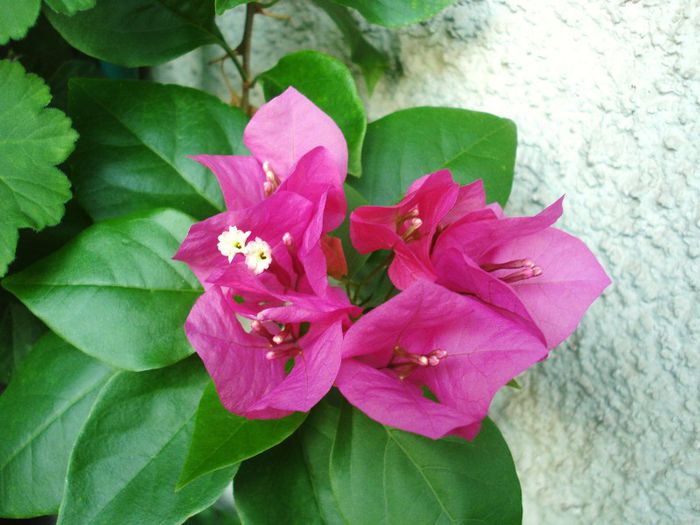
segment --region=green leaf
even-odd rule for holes
[[[0,384],[7,384],[15,369],[28,353],[34,343],[46,330],[45,325],[20,303],[9,294],[0,289]]]
[[[24,270],[5,279],[2,285],[17,297],[55,332],[82,351],[118,368],[141,370],[166,366],[182,359],[193,352],[182,329],[189,311],[200,292],[198,282],[184,264],[171,259],[193,221],[190,217],[173,210],[159,210],[140,215],[108,221],[91,226],[57,252]]]
[[[512,121],[489,114],[453,108],[422,107],[398,111],[372,123],[368,127],[363,154],[363,179],[351,181],[352,185],[374,205],[392,205],[400,200],[410,184],[418,177],[445,168],[450,169],[456,181],[461,184],[469,183],[479,178],[483,179],[488,200],[505,204],[511,191],[517,141],[516,126]]]
[[[416,23],[430,18],[448,6],[454,4],[458,0],[332,0],[339,4],[356,9],[368,20],[373,23],[389,27],[394,27]]]
[[[0,441],[0,515],[7,517],[29,517],[56,513],[62,497],[69,456],[77,436],[100,389],[113,373],[111,369],[78,351],[50,332],[40,339],[18,369],[9,386],[0,398],[0,419],[3,423],[3,437]]]
[[[376,48],[366,40],[357,22],[347,9],[334,3],[330,0],[314,0],[315,4],[326,12],[338,27],[351,50],[351,60],[361,68],[370,96],[377,83],[389,66],[389,59],[387,55]]]
[[[223,38],[214,21],[214,0],[183,1],[179,0],[98,0],[94,8],[69,16],[46,9],[45,14],[51,23],[71,45],[88,55],[116,64],[129,67],[151,66],[165,62],[203,45],[218,43],[223,45]]]
[[[58,223],[64,212],[64,204],[70,197],[70,183],[63,173],[53,166],[64,161],[72,150],[77,135],[71,127],[71,122],[61,111],[51,108],[45,109],[51,98],[48,88],[40,78],[32,74],[27,74],[19,63],[0,60],[0,85],[2,89],[0,100],[0,212],[0,276],[4,275],[14,256],[18,228],[30,227],[36,230]]]
[[[0,0],[0,45],[4,45],[11,39],[17,40],[23,38],[26,34],[29,28],[34,25],[38,17],[41,4],[41,0]]]
[[[243,463],[234,481],[234,497],[238,511],[244,523],[257,524],[267,523],[322,524],[334,525],[346,523],[339,512],[337,503],[330,488],[329,469],[331,448],[337,425],[340,410],[325,399],[315,407],[298,432],[276,448]]]
[[[354,525],[375,523],[396,524],[472,523],[501,525],[520,524],[522,516],[520,486],[512,459],[507,446],[495,425],[489,420],[484,421],[480,434],[471,443],[455,436],[436,441],[420,436],[383,426],[371,420],[359,411],[346,404],[342,411],[332,454],[330,474],[333,488],[343,514]]]
[[[49,6],[54,11],[66,15],[71,16],[80,11],[94,8],[97,0],[44,0],[45,4]]]
[[[216,14],[219,15],[223,14],[224,12],[240,5],[244,5],[255,0],[215,0],[215,4]]]
[[[301,51],[284,56],[272,69],[260,74],[260,79],[266,99],[268,100],[282,93],[288,86],[293,86],[313,102],[333,119],[342,131],[348,144],[349,156],[348,172],[359,177],[361,173],[361,162],[362,146],[367,125],[364,108],[351,73],[343,63],[332,57],[315,51]]]
[[[199,218],[210,216],[224,209],[223,199],[216,178],[210,171],[186,156],[200,154],[243,154],[247,152],[242,143],[242,135],[247,119],[241,111],[230,107],[211,95],[189,88],[138,81],[123,80],[75,79],[70,82],[69,97],[69,111],[82,137],[71,160],[76,196],[91,216],[98,220],[156,207],[173,207]]]
[[[237,464],[276,445],[288,437],[305,419],[306,413],[297,413],[281,419],[263,420],[250,420],[231,413],[223,407],[213,383],[210,383],[204,392],[197,411],[196,422],[193,438],[178,484],[180,488],[205,474]]]
[[[208,376],[198,360],[193,358],[166,369],[141,373],[121,372],[105,386],[79,436],[70,459],[66,490],[59,514],[59,525],[104,524],[134,525],[179,523],[213,504],[231,480],[236,468],[225,469],[201,478],[179,491],[175,488],[193,431],[198,402],[208,381]]]

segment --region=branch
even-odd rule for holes
[[[236,51],[241,55],[243,60],[241,73],[242,79],[242,85],[241,108],[246,114],[250,113],[249,93],[252,85],[250,68],[251,56],[251,45],[254,17],[258,13],[262,10],[261,6],[256,3],[249,3],[246,7],[246,13],[244,29],[242,40]]]

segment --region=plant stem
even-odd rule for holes
[[[242,81],[245,81],[245,74],[242,66],[239,60],[235,50],[232,49],[223,39],[220,43],[221,47],[225,50],[227,57],[231,59],[239,73],[241,77]]]
[[[252,85],[251,80],[250,66],[251,58],[251,45],[254,17],[262,8],[256,3],[249,3],[246,7],[246,14],[244,26],[244,31],[242,40],[237,49],[243,60],[241,73],[242,77],[242,85],[241,108],[246,114],[250,114],[250,108],[249,93]]]

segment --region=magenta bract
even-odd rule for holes
[[[389,269],[389,275],[396,288],[405,289],[417,279],[426,279],[440,283],[453,291],[474,295],[489,303],[517,314],[537,325],[551,349],[571,334],[590,305],[610,283],[608,276],[588,248],[579,240],[552,227],[562,212],[562,198],[535,217],[510,218],[505,216],[498,205],[486,205],[481,181],[460,187],[453,181],[449,173],[444,170],[419,179],[411,186],[406,196],[398,205],[391,207],[366,206],[355,210],[351,217],[351,239],[357,249],[364,253],[380,249],[392,249],[395,257]]]
[[[343,360],[336,384],[351,403],[379,422],[436,439],[450,433],[471,439],[476,435],[496,391],[518,374],[544,357],[547,350],[537,330],[517,316],[491,307],[472,297],[464,296],[427,281],[418,280],[394,298],[365,315],[349,329],[343,343]],[[431,400],[423,390],[424,385],[438,400]]]
[[[341,289],[328,285],[327,255],[336,267],[342,266],[342,252],[330,248],[325,233],[342,223],[346,208],[343,190],[347,158],[344,137],[332,120],[292,88],[258,110],[246,129],[244,139],[254,157],[200,155],[194,158],[216,173],[228,210],[192,226],[175,257],[187,263],[207,290],[194,306],[185,325],[186,334],[212,376],[223,404],[234,413],[251,418],[274,418],[310,408],[330,390],[339,369],[343,330],[350,325],[350,316],[360,314]]]
[[[388,248],[393,254],[387,274],[401,293],[365,314],[350,302],[344,290],[329,284],[328,274],[340,280],[348,272],[341,241],[327,234],[342,223],[347,209],[343,188],[347,166],[347,152],[343,135],[333,121],[302,95],[291,88],[259,109],[245,130],[244,139],[253,157],[204,155],[193,157],[216,173],[228,210],[192,226],[175,257],[187,263],[207,290],[195,304],[185,324],[186,333],[214,381],[223,404],[230,411],[249,418],[278,418],[296,411],[309,411],[335,384],[350,402],[379,422],[436,439],[449,434],[471,439],[477,434],[495,393],[515,376],[542,359],[574,330],[587,308],[611,281],[583,242],[553,227],[562,212],[562,198],[534,217],[507,217],[497,204],[487,204],[481,180],[460,187],[447,169],[417,179],[397,206],[362,206],[351,214],[350,238],[361,254]],[[363,284],[346,280],[347,289]]]

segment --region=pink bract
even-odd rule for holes
[[[549,348],[553,348],[571,334],[590,305],[611,282],[595,257],[581,241],[552,227],[562,212],[562,198],[535,217],[506,217],[498,204],[487,205],[481,180],[458,188],[447,171],[443,170],[417,180],[410,187],[405,198],[398,205],[387,207],[369,206],[358,208],[351,216],[351,240],[358,250],[363,253],[380,249],[393,249],[394,257],[388,274],[396,288],[404,289],[418,279],[428,279],[461,293],[474,295],[489,303],[517,314],[536,324],[545,336]],[[412,220],[416,228],[407,230]]]
[[[244,142],[253,156],[197,155],[192,158],[207,167],[216,175],[222,190],[227,209],[233,211],[257,204],[275,191],[289,191],[297,193],[316,203],[321,195],[327,195],[324,212],[324,231],[331,231],[341,224],[345,216],[346,208],[343,186],[347,170],[347,146],[341,131],[331,118],[295,89],[291,88],[261,107],[251,119],[244,132]]]
[[[299,326],[295,327],[291,336],[295,340],[285,347],[278,345],[275,350],[281,353],[280,358],[269,359],[270,338],[260,333],[268,330],[275,335],[281,333],[277,324],[272,322],[261,322],[262,329],[246,332],[236,317],[236,301],[221,289],[215,286],[199,298],[188,318],[185,327],[188,338],[197,351],[214,381],[221,400],[227,409],[241,416],[258,419],[280,418],[295,411],[308,411],[329,391],[338,372],[342,339],[342,321],[339,317],[312,324],[307,333],[299,334]],[[287,374],[288,359],[294,359],[294,368]],[[294,345],[299,349],[298,353],[292,349]]]
[[[259,109],[246,129],[244,139],[254,157],[202,155],[194,158],[216,173],[228,210],[193,225],[174,258],[188,263],[206,290],[193,307],[185,326],[186,334],[212,376],[223,404],[234,413],[251,418],[277,418],[295,411],[307,411],[330,390],[339,368],[343,330],[350,325],[350,316],[362,312],[351,304],[343,291],[328,284],[329,263],[335,273],[343,271],[343,250],[324,233],[342,223],[346,207],[343,189],[347,158],[344,137],[333,121],[297,91],[290,89]],[[218,248],[224,233],[234,229],[238,245],[255,240],[257,250],[264,250],[265,265],[251,267],[242,248]]]
[[[512,378],[544,357],[547,351],[538,331],[516,315],[493,308],[474,298],[461,295],[428,281],[419,280],[395,297],[365,315],[349,329],[343,343],[343,360],[336,384],[349,401],[372,418],[384,424],[437,439],[448,433],[471,439],[477,434],[495,393]],[[426,386],[438,401],[428,399],[422,388]]]

